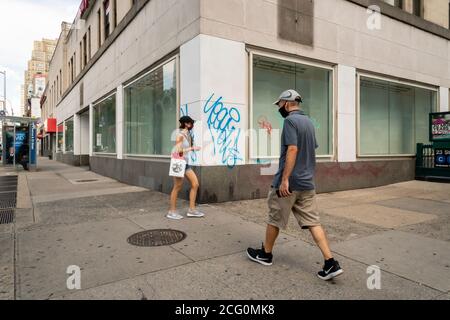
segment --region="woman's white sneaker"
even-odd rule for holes
[[[184,217],[176,212],[170,212],[165,216],[169,219],[176,220],[180,220],[184,218]]]
[[[199,218],[201,218],[205,216],[205,214],[197,210],[192,210],[190,209],[187,214],[188,217]]]

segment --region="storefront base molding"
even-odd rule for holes
[[[44,157],[49,157],[50,155],[54,155],[53,154],[52,150],[44,149],[42,155]]]
[[[90,162],[90,158],[89,155],[75,155],[71,153],[65,153],[67,154],[60,153],[56,153],[56,160],[63,163],[74,166],[89,166]]]
[[[318,193],[324,193],[374,187],[413,180],[415,175],[415,159],[406,159],[404,160],[384,160],[362,161],[347,163],[330,162],[317,164],[316,183]],[[268,170],[268,166],[258,165],[245,165],[232,168],[222,166],[204,167],[194,167],[199,180],[200,184],[198,203],[213,203],[266,198],[271,186],[273,177]],[[145,160],[129,159],[119,160],[115,158],[93,156],[90,160],[91,170],[97,173],[128,184],[142,187],[168,194],[172,191],[173,179],[168,176],[169,168],[169,161],[159,160]],[[179,198],[188,199],[189,195],[189,183],[185,182]]]

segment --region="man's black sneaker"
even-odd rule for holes
[[[326,262],[323,270],[318,273],[318,277],[323,280],[327,281],[332,279],[340,275],[344,272],[337,261],[333,261],[329,266]]]
[[[274,263],[272,261],[274,256],[270,253],[266,253],[263,244],[262,249],[256,249],[248,248],[247,250],[247,254],[250,260],[261,264],[266,266],[270,266]]]

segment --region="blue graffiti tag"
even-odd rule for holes
[[[225,107],[222,101],[222,97],[219,97],[215,102],[211,103],[214,96],[214,94],[212,94],[205,104],[203,112],[208,116],[207,124],[213,142],[214,150],[214,155],[219,154],[221,157],[222,164],[227,165],[231,170],[241,159],[238,144],[241,133],[241,129],[235,126],[241,121],[241,116],[239,110],[234,107],[229,108]]]
[[[189,115],[189,111],[187,103],[186,105],[181,106],[180,108],[180,112],[181,116],[187,116]]]

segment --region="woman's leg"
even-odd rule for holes
[[[176,206],[177,202],[178,194],[182,187],[184,179],[182,178],[174,178],[174,184],[173,189],[171,193],[170,202],[170,211],[172,212],[176,211]]]
[[[199,184],[198,179],[194,171],[193,170],[190,170],[186,171],[186,177],[189,181],[191,185],[190,198],[190,208],[191,210],[195,210],[196,208],[196,200],[199,187]]]

